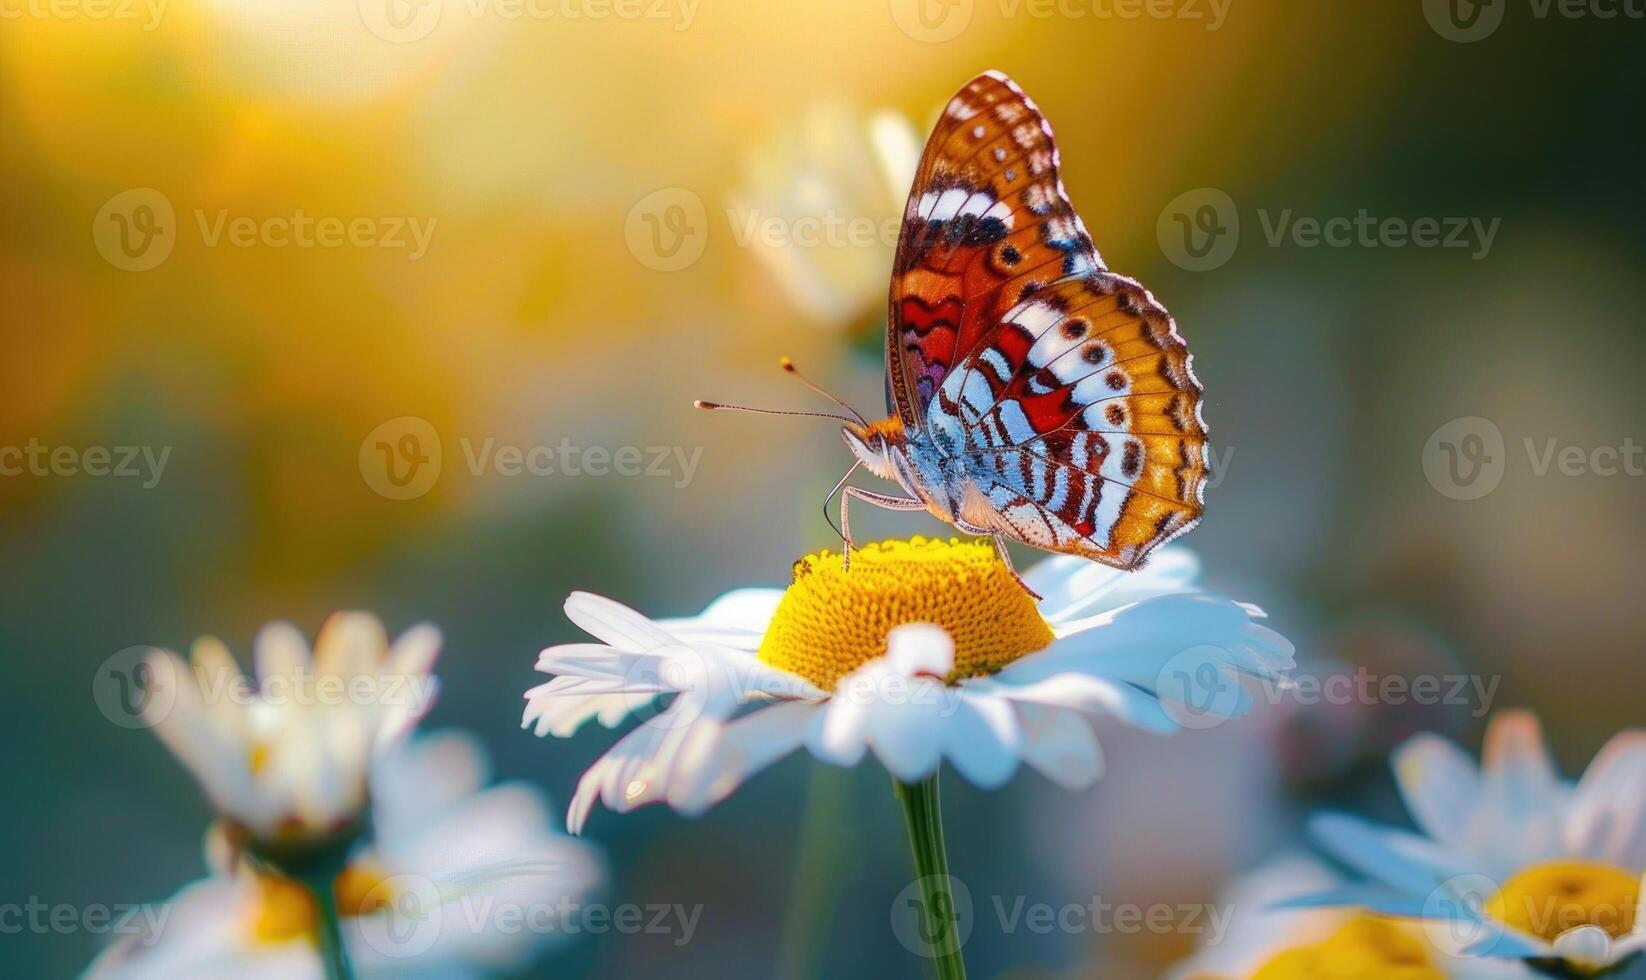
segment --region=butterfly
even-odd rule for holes
[[[1208,472],[1201,386],[1192,369],[1192,356],[1167,310],[1139,282],[1109,271],[1064,190],[1052,128],[1034,103],[1008,76],[992,70],[972,79],[948,102],[924,149],[904,213],[891,276],[886,343],[887,418],[870,422],[841,400],[806,381],[853,415],[835,416],[856,462],[838,485],[844,562],[850,562],[849,500],[855,499],[891,510],[926,511],[967,534],[992,537],[1009,569],[1008,539],[1132,571],[1156,548],[1192,528],[1202,516]],[[846,483],[859,466],[900,486],[904,495],[873,492]],[[740,408],[700,401],[700,408]]]

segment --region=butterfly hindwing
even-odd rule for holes
[[[954,433],[967,448],[968,471],[995,513],[985,526],[1042,548],[1080,554],[1123,567],[1134,567],[1151,549],[1192,527],[1202,513],[1206,477],[1206,431],[1200,415],[1201,388],[1192,371],[1192,359],[1168,312],[1137,282],[1107,271],[1063,279],[1033,294],[1005,314],[989,343],[966,357],[950,375],[927,411],[928,426]]]
[[[1083,224],[1073,210],[1058,174],[1059,156],[1047,119],[1015,83],[1003,75],[991,71],[970,81],[947,105],[925,148],[905,211],[892,277],[888,326],[888,407],[911,429],[921,426],[927,405],[958,362],[980,347],[1022,297],[1059,279],[1104,268]]]

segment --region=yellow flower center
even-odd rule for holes
[[[1485,912],[1501,922],[1550,942],[1566,931],[1584,925],[1598,926],[1615,939],[1628,935],[1634,927],[1639,899],[1640,878],[1612,865],[1587,862],[1553,862],[1529,867],[1515,875],[1486,903]]]
[[[316,939],[320,912],[306,887],[293,880],[272,875],[259,874],[256,879],[261,894],[250,931],[258,943],[279,944],[298,939]],[[392,899],[380,868],[358,863],[347,866],[334,881],[333,886],[339,916],[344,917],[368,915],[388,906]]]
[[[850,571],[842,570],[840,554],[826,551],[803,557],[794,564],[793,582],[784,595],[762,641],[758,654],[761,661],[798,675],[830,692],[844,676],[887,651],[887,634],[899,624],[931,622],[950,632],[955,644],[955,664],[946,681],[996,672],[1016,659],[1048,646],[1055,637],[1031,599],[987,541],[930,540],[917,536],[907,541],[893,540],[866,545],[853,551]]]
[[[1411,927],[1379,917],[1364,915],[1350,920],[1322,943],[1289,949],[1268,960],[1253,973],[1252,980],[1444,980],[1444,973],[1432,963],[1425,939]]]

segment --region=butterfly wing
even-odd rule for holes
[[[969,82],[948,104],[925,149],[906,210],[894,268],[888,332],[888,402],[910,432],[928,429],[950,458],[964,457],[973,486],[959,516],[968,525],[994,531],[1046,550],[1076,554],[1123,568],[1137,567],[1154,547],[1192,528],[1201,515],[1207,472],[1200,386],[1192,371],[1190,354],[1167,311],[1137,282],[1108,272],[1060,182],[1058,153],[1050,126],[1031,100],[1006,76],[991,71]]]
[[[927,411],[927,423],[940,444],[961,445],[976,492],[964,520],[1047,550],[1077,554],[1123,568],[1137,567],[1152,549],[1190,529],[1201,517],[1207,472],[1201,388],[1192,371],[1192,357],[1166,310],[1138,282],[1110,272],[1096,272],[1051,283],[1008,311],[986,345],[964,359],[948,377]]]
[[[926,406],[954,367],[981,344],[1026,293],[1064,277],[1103,269],[1091,238],[1069,202],[1058,174],[1058,154],[1049,124],[1031,100],[1005,75],[990,71],[968,82],[947,104],[924,150],[905,210],[891,281],[887,335],[888,407],[911,432],[923,426]]]

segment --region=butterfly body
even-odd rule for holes
[[[847,428],[845,438],[861,465],[904,488],[908,498],[849,492],[887,507],[923,509],[969,533],[994,535],[1128,569],[1138,566],[1156,546],[1188,530],[1201,517],[1207,473],[1201,387],[1192,370],[1190,353],[1166,310],[1137,282],[1108,270],[1064,190],[1050,125],[1017,84],[992,71],[970,81],[948,104],[928,142],[907,203],[892,275],[887,332],[888,420]]]

